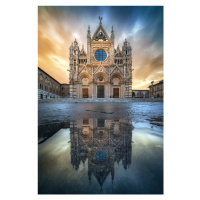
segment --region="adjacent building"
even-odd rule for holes
[[[69,49],[69,58],[70,74],[69,78],[70,86],[70,97],[75,98],[131,98],[132,96],[132,49],[129,42],[125,40],[121,49],[118,44],[117,49],[114,48],[115,43],[114,38],[114,31],[112,26],[111,31],[111,35],[109,36],[104,28],[102,24],[102,18],[99,18],[100,22],[98,27],[92,37],[91,35],[90,26],[88,26],[87,35],[87,46],[85,50],[83,45],[81,50],[76,39],[72,44]]]
[[[161,81],[157,82],[159,83],[153,84],[155,82],[151,82],[153,83],[149,86],[149,97],[152,98],[159,98],[163,99],[164,91],[164,86],[163,88],[164,84],[164,82],[162,79]]]
[[[132,97],[135,98],[149,98],[149,90],[132,90]]]
[[[69,84],[62,84],[60,83],[51,76],[44,71],[40,68],[38,66],[38,100],[43,99],[57,98],[64,97],[69,97]]]

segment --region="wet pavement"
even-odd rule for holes
[[[156,103],[135,102],[133,103],[113,103],[55,104],[38,104],[38,193],[41,194],[163,194],[163,103],[158,102]]]

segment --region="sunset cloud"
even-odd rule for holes
[[[114,6],[110,7],[104,6],[82,6],[44,7],[38,6],[38,66],[49,74],[61,83],[68,83],[68,74],[67,69],[69,69],[69,47],[76,37],[77,40],[81,49],[83,44],[86,47],[88,25],[90,25],[92,36],[99,24],[99,16],[103,17],[102,23],[109,36],[113,24],[115,35],[115,49],[119,43],[121,49],[121,46],[126,38],[132,47],[133,51],[133,89],[147,89],[153,79],[156,82],[163,79],[163,6]]]

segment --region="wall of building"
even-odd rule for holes
[[[69,92],[69,84],[61,84],[48,74],[44,71],[38,67],[38,100],[42,99],[59,98],[61,97],[64,92],[65,96],[64,94],[65,98]],[[62,91],[61,87],[64,88]]]
[[[132,90],[132,97],[135,98],[149,98],[149,90]]]
[[[164,95],[164,81],[162,80],[160,81],[159,82],[159,83],[154,84],[152,88],[152,85],[149,86],[149,97],[153,97],[152,96],[155,98],[159,98],[163,99]]]
[[[69,84],[61,84],[60,87],[60,96],[63,98],[69,97]]]

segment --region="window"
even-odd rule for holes
[[[104,127],[105,125],[105,119],[98,119],[97,123],[98,121],[98,125],[96,126],[100,127]]]
[[[40,89],[42,89],[42,85],[40,83]]]
[[[83,119],[83,125],[88,125],[89,123],[89,119]]]
[[[104,151],[99,151],[95,154],[95,157],[96,161],[101,162],[102,162],[106,161],[107,157],[107,153]]]
[[[104,50],[100,49],[96,51],[95,54],[95,59],[98,61],[103,61],[107,58],[107,54]]]

